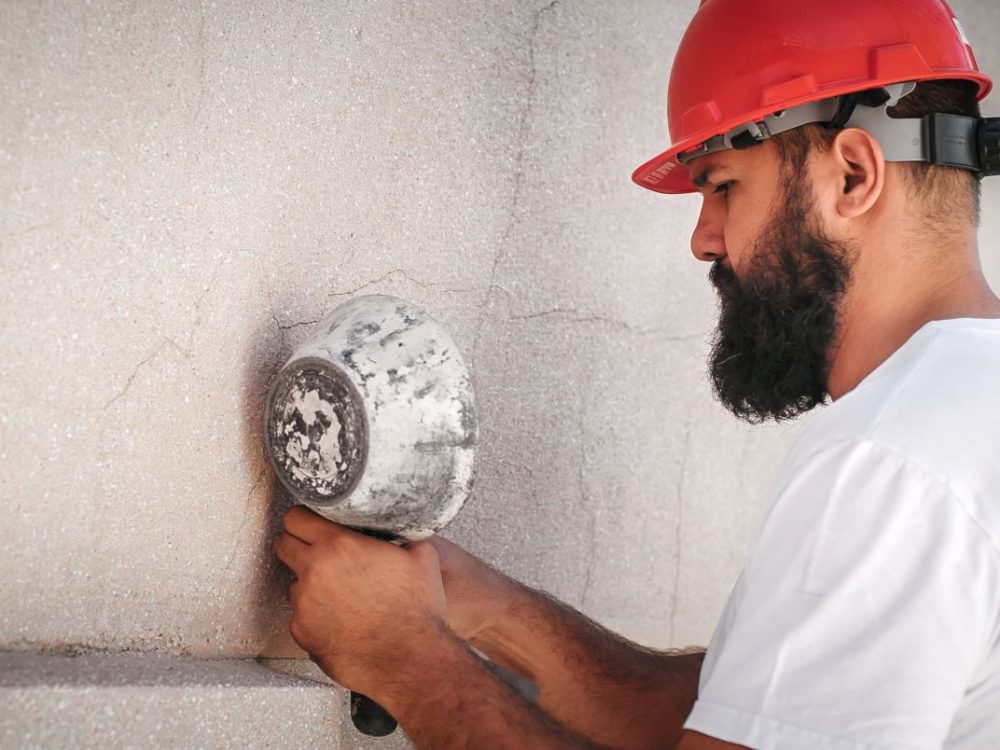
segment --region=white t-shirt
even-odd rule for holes
[[[1000,320],[956,319],[929,323],[850,392],[819,414],[800,435],[778,473],[743,569],[710,644],[701,673],[699,697],[684,727],[759,750],[912,750],[943,747],[952,750],[995,750],[1000,747]]]

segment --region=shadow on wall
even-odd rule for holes
[[[292,573],[272,553],[273,542],[282,529],[281,516],[294,503],[269,465],[264,438],[264,411],[269,390],[277,374],[292,352],[284,332],[272,312],[272,319],[263,323],[252,335],[245,359],[242,423],[243,453],[260,490],[251,494],[246,514],[240,529],[241,542],[253,545],[244,556],[248,559],[245,577],[236,577],[226,584],[244,585],[241,628],[251,634],[252,650],[259,656],[278,658],[309,658],[291,639],[288,628],[292,612],[287,598],[287,589],[293,578]],[[284,309],[272,301],[271,309]]]

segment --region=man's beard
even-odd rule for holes
[[[815,218],[809,187],[803,180],[791,180],[786,188],[784,214],[773,219],[754,244],[747,278],[741,281],[732,270],[716,260],[708,276],[719,294],[720,316],[712,347],[710,371],[716,396],[736,417],[752,423],[792,419],[826,401],[832,350],[837,337],[837,308],[849,281],[852,262],[849,246],[827,238]]]

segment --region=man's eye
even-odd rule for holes
[[[719,184],[713,192],[716,193],[721,193],[724,195],[728,195],[729,190],[732,181]]]

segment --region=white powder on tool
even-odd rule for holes
[[[319,391],[314,389],[304,392],[300,389],[294,389],[285,407],[285,416],[297,410],[305,423],[306,433],[297,428],[293,420],[285,418],[283,430],[287,438],[286,451],[289,460],[286,465],[288,471],[302,481],[314,486],[321,493],[326,482],[335,482],[342,463],[339,436],[341,425],[333,405],[321,398]]]

